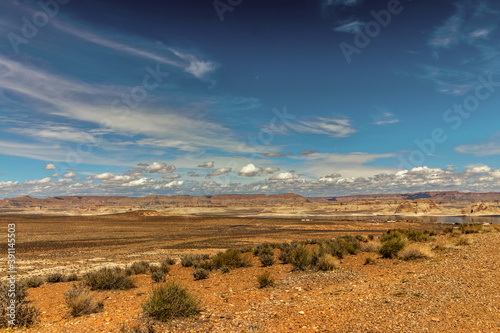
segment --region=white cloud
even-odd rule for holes
[[[280,168],[276,167],[267,167],[262,170],[262,174],[272,174],[276,172],[280,171]]]
[[[220,168],[213,171],[207,174],[207,177],[214,176],[216,176],[228,173],[232,171],[232,168],[228,167],[223,167],[225,168]],[[193,173],[192,175],[191,173],[191,177],[194,177]]]
[[[76,177],[77,174],[74,172],[69,172],[63,175],[64,178],[69,178]]]
[[[242,176],[248,177],[252,177],[256,175],[261,172],[262,172],[262,168],[258,167],[257,168],[254,164],[250,163],[242,167],[238,172],[239,175]]]
[[[489,166],[485,165],[480,165],[476,166],[469,166],[469,168],[465,170],[465,173],[487,173],[492,171],[492,170]]]
[[[151,173],[157,173],[158,171],[163,169],[166,168],[167,164],[165,163],[154,162],[146,167],[145,166],[145,170]]]
[[[332,137],[339,138],[347,137],[357,132],[353,127],[350,120],[346,118],[333,118],[315,117],[315,118],[297,121],[298,122],[289,122],[287,125],[292,129],[300,133],[320,134],[327,135]]]
[[[181,177],[180,175],[176,174],[169,174],[171,175],[166,175],[161,178],[165,179],[177,179]]]
[[[464,145],[457,146],[455,149],[458,152],[468,154],[472,154],[476,156],[483,156],[500,155],[500,142],[494,141],[480,144]]]
[[[51,181],[51,177],[45,177],[47,178],[33,180],[29,181],[26,181],[22,184],[27,185],[39,185],[49,183]]]
[[[271,180],[291,180],[298,179],[299,177],[299,175],[289,172],[283,172],[269,178]]]
[[[205,162],[197,166],[200,168],[213,168],[214,166],[214,161],[207,161],[209,162]]]
[[[51,163],[47,164],[44,168],[46,170],[52,170],[56,169],[56,166],[53,164],[49,164]]]

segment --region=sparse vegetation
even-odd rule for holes
[[[381,257],[389,259],[396,258],[398,254],[406,245],[406,240],[402,237],[393,237],[395,238],[390,238],[384,242],[382,244],[379,250],[379,253],[383,256]]]
[[[378,253],[380,249],[381,244],[377,242],[371,241],[368,242],[363,244],[362,247],[362,252],[371,252]]]
[[[181,265],[184,267],[192,267],[196,265],[203,260],[201,255],[200,255],[186,254],[188,255],[183,255],[181,258]]]
[[[273,265],[275,261],[273,254],[265,253],[260,253],[259,258],[260,261],[263,267],[267,267]]]
[[[121,333],[155,333],[157,332],[154,327],[153,323],[151,321],[147,321],[144,325],[138,324],[134,326],[130,327],[127,327],[124,323],[122,326],[120,330]]]
[[[333,256],[329,254],[325,254],[319,258],[319,260],[316,266],[317,269],[323,271],[331,271],[339,268],[339,263],[338,259]]]
[[[185,287],[174,281],[173,281],[155,288],[154,288],[150,294],[148,299],[142,306],[145,313],[152,318],[162,321],[169,321],[178,317],[187,317],[195,315],[201,311],[199,299],[188,291]]]
[[[15,300],[15,324],[19,327],[28,327],[33,325],[38,322],[40,311],[29,303],[31,301],[26,300],[27,294],[27,286],[22,283],[15,283],[15,287],[8,282],[8,280],[1,283],[0,288],[0,327],[5,327],[10,326],[9,321],[13,319],[10,316],[12,310],[8,308],[11,299],[9,295],[13,292],[10,290],[15,290],[15,295],[13,299]]]
[[[153,281],[157,282],[165,282],[166,280],[166,273],[164,267],[160,266],[150,266],[150,275]]]
[[[229,249],[224,252],[220,252],[215,255],[211,260],[212,264],[215,269],[218,269],[225,265],[230,268],[236,268],[247,267],[251,266],[251,262],[249,258],[236,249]]]
[[[259,288],[271,287],[274,286],[274,281],[269,272],[267,271],[265,271],[257,277],[257,281],[259,285]]]
[[[44,280],[41,277],[37,276],[31,276],[21,281],[23,282],[20,282],[26,286],[26,288],[36,288],[44,284]]]
[[[224,265],[220,268],[220,271],[224,274],[228,273],[230,272],[230,268],[228,266]]]
[[[458,246],[463,246],[463,245],[467,246],[472,244],[472,238],[468,236],[463,236],[457,239],[456,244]]]
[[[196,268],[193,272],[193,277],[197,280],[207,279],[209,277],[210,271],[206,269],[202,268]]]
[[[304,245],[300,245],[291,251],[290,256],[290,262],[293,266],[295,271],[296,270],[304,270],[310,266],[311,264],[311,258],[312,260],[311,254],[308,248]]]
[[[482,231],[483,227],[481,224],[471,223],[463,223],[462,225],[461,223],[459,228],[463,235],[464,234],[468,234],[479,233]]]
[[[102,268],[96,271],[86,273],[84,276],[85,283],[93,290],[111,290],[115,289],[120,290],[124,290],[136,287],[135,286],[131,277],[125,274],[124,269],[118,268]]]
[[[176,260],[172,258],[168,257],[164,259],[162,263],[162,264],[164,263],[170,266],[173,265],[177,264],[176,263]]]
[[[53,283],[66,282],[66,277],[61,273],[50,273],[52,274],[48,274],[45,279],[47,283]]]
[[[104,305],[102,301],[96,301],[93,296],[92,292],[85,288],[81,285],[76,285],[78,286],[73,286],[65,293],[64,298],[66,303],[69,308],[69,312],[71,316],[76,317],[102,311]]]
[[[141,261],[139,262],[135,262],[130,265],[130,267],[129,267],[132,273],[132,275],[145,274],[148,270],[149,266],[149,262],[145,261]]]
[[[406,261],[420,259],[427,259],[432,257],[433,256],[429,247],[419,244],[411,244],[403,250],[401,251],[400,256],[401,259]]]

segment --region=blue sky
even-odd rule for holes
[[[5,0],[0,21],[0,198],[28,195],[39,197],[59,195],[117,195],[251,193],[295,193],[311,196],[329,196],[362,193],[410,192],[433,190],[500,191],[500,139],[498,108],[500,100],[500,4],[493,1],[396,0],[384,1],[341,0],[301,1],[89,1],[48,0],[39,2]]]

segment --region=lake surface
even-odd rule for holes
[[[328,219],[335,220],[350,220],[363,222],[370,221],[402,221],[406,220],[411,221],[421,221],[427,223],[481,223],[500,224],[500,215],[486,216],[411,216],[389,215],[380,215],[376,216],[329,216]]]

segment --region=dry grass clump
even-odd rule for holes
[[[259,285],[259,288],[271,287],[274,286],[274,279],[271,277],[269,272],[267,271],[264,272],[257,277],[257,281]]]
[[[410,244],[409,246],[402,250],[400,254],[399,255],[401,259],[406,261],[420,259],[427,259],[433,257],[433,255],[430,248],[426,246],[419,244]]]
[[[144,274],[146,273],[149,267],[149,262],[145,261],[141,261],[139,262],[135,262],[133,263],[128,267],[133,275]]]
[[[76,317],[93,313],[97,313],[102,311],[104,305],[102,301],[96,301],[91,291],[85,288],[81,285],[77,286],[73,286],[64,294],[64,298],[66,303],[69,308],[69,312],[71,316]]]
[[[378,242],[373,241],[369,241],[369,242],[362,244],[361,252],[372,252],[376,253],[379,252],[381,244]]]
[[[124,290],[136,287],[135,286],[131,277],[126,274],[123,269],[117,267],[115,268],[102,268],[96,271],[85,273],[84,278],[85,284],[89,286],[93,290]]]
[[[330,254],[327,253],[319,258],[319,260],[316,265],[316,269],[323,271],[331,271],[339,268],[340,264],[339,260],[335,257]]]
[[[169,266],[163,266],[151,265],[150,268],[150,275],[153,281],[158,283],[159,282],[165,282],[166,280],[166,274],[167,274],[169,270]]]
[[[184,267],[191,267],[195,266],[200,263],[203,259],[203,256],[201,255],[188,254],[186,255],[181,256],[181,265]]]
[[[455,244],[455,245],[460,246],[464,246],[471,245],[473,242],[472,238],[469,236],[461,236],[463,237],[459,237]]]
[[[267,253],[260,253],[259,255],[259,259],[263,267],[267,267],[273,265],[275,261],[273,254]]]
[[[46,283],[50,283],[49,284],[53,283],[66,282],[66,277],[61,273],[49,273],[45,278]]]
[[[28,288],[36,288],[44,284],[44,279],[38,276],[31,276],[21,281],[22,284]]]
[[[224,266],[226,266],[229,268],[238,268],[247,267],[251,266],[251,262],[250,258],[236,249],[229,249],[224,252],[220,252],[215,255],[211,260],[212,267],[215,269],[219,269]]]
[[[432,249],[434,251],[443,251],[452,250],[456,250],[457,248],[454,244],[449,242],[445,240],[439,240]]]
[[[8,322],[14,319],[14,324],[19,327],[28,327],[38,322],[40,311],[31,305],[30,301],[26,300],[27,294],[27,286],[19,281],[12,285],[8,280],[2,282],[0,286],[0,327],[7,327],[12,325]],[[11,298],[12,295],[15,300],[15,304],[13,307],[10,302]],[[15,295],[11,294],[15,293]]]
[[[199,299],[188,291],[185,287],[174,281],[172,281],[164,285],[154,288],[150,294],[148,300],[142,304],[143,311],[149,316],[155,319],[165,322],[180,317],[188,317],[198,314],[201,310]]]
[[[460,224],[459,228],[463,235],[464,234],[469,234],[478,233],[482,231],[483,227],[481,224],[473,223],[462,223],[464,224]]]

